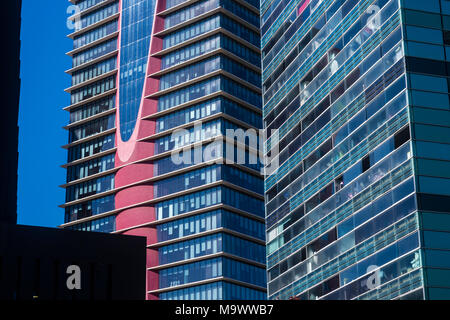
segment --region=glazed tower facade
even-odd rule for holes
[[[267,236],[268,299],[449,299],[450,234],[449,162],[449,130],[450,124],[449,89],[450,2],[442,0],[423,1],[413,0],[293,0],[279,1],[263,0],[261,4],[263,107],[264,128],[268,131],[266,150],[279,146],[279,169],[265,180]]]
[[[73,68],[68,71],[72,77],[72,86],[66,90],[71,94],[71,105],[65,108],[70,114],[68,154],[65,213],[64,228],[147,236],[147,299],[265,299],[266,286],[263,181],[258,164],[233,164],[223,161],[226,151],[224,143],[227,129],[257,129],[261,127],[261,108],[259,30],[259,3],[254,0],[217,0],[195,1],[165,0],[85,0],[72,2],[80,12],[69,18],[79,26],[70,36],[74,41],[74,50],[69,53],[73,60]],[[250,145],[232,140],[234,150],[244,150],[247,156],[255,152]],[[194,161],[174,162],[174,153]]]

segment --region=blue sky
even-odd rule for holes
[[[62,128],[68,121],[68,113],[61,109],[69,103],[69,95],[62,90],[70,85],[70,77],[63,72],[71,67],[71,59],[64,54],[70,50],[71,40],[65,36],[71,31],[66,27],[67,7],[71,4],[66,0],[47,0],[41,1],[23,0],[21,39],[22,43],[21,52],[21,95],[19,117],[19,149],[18,224],[55,227],[63,222],[64,211],[57,206],[64,203],[64,190],[58,187],[65,182],[65,170],[59,166],[66,162],[66,152],[60,147],[67,143],[67,132]]]

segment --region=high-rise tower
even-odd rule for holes
[[[267,235],[268,299],[424,299],[449,298],[450,232],[450,146],[449,63],[450,2],[442,0],[421,1],[415,0],[295,0],[279,1],[263,0],[261,4],[263,107],[264,126],[270,136],[266,141],[267,150],[278,147],[279,169],[265,180]]]
[[[2,204],[0,208],[0,223],[16,224],[17,220],[17,181],[18,159],[18,120],[20,89],[20,48],[21,12],[22,0],[7,2],[3,11],[2,9],[0,22],[3,28],[9,30],[4,37],[4,49],[2,53],[4,56],[4,60],[9,62],[1,64],[1,73],[3,77],[5,85],[0,89],[3,97],[3,103],[4,109],[0,125],[0,131],[3,137],[5,137],[2,149],[2,155],[0,163],[1,167],[2,184],[0,188],[0,201]]]
[[[68,153],[65,213],[65,228],[146,236],[148,241],[147,258],[147,299],[264,299],[266,288],[263,181],[258,164],[232,164],[220,160],[225,157],[226,147],[217,141],[226,141],[226,129],[257,129],[261,127],[259,4],[257,0],[206,0],[201,1],[159,0],[83,0],[73,2],[75,13],[70,19],[76,28],[70,36],[74,41],[74,48],[69,54],[73,60],[73,66],[68,72],[72,77],[72,86],[66,90],[71,94],[71,104],[65,108],[70,114]],[[255,151],[248,145],[233,142],[236,149],[245,150],[247,155]]]

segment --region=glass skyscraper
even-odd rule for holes
[[[147,240],[147,299],[266,299],[265,247],[263,178],[258,164],[233,164],[222,161],[227,149],[223,143],[227,129],[258,129],[262,127],[262,119],[259,0],[211,0],[193,1],[171,0],[73,0],[73,13],[68,23],[75,28],[69,37],[73,39],[74,47],[70,54],[74,65],[67,72],[73,77],[68,91],[72,100],[65,110],[70,111],[69,142],[65,147],[68,151],[66,195],[64,228],[145,236]],[[246,157],[255,152],[250,146],[233,141],[234,150],[244,150]],[[179,154],[186,161],[176,162],[173,154]]]
[[[450,1],[440,0],[281,0],[261,0],[261,23],[263,102],[263,118],[268,137],[265,142],[266,152],[278,149],[279,169],[265,179],[268,286],[268,299],[450,299],[450,131],[449,77],[450,67]]]

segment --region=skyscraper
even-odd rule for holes
[[[12,224],[15,224],[17,220],[17,180],[18,158],[18,119],[20,88],[20,36],[21,12],[22,0],[7,3],[2,11],[0,20],[3,28],[8,30],[4,38],[4,49],[2,53],[5,61],[9,63],[3,63],[0,68],[5,85],[0,89],[2,94],[3,100],[2,104],[4,108],[0,126],[0,132],[4,138],[3,149],[0,165],[1,169],[2,183],[0,189],[0,201],[2,204],[0,208],[0,222]]]
[[[263,0],[261,4],[263,107],[264,126],[269,137],[266,141],[266,149],[278,148],[279,169],[265,180],[267,236],[268,299],[429,299],[450,298],[449,268],[450,264],[450,186],[450,120],[449,89],[450,2],[442,0],[421,1],[415,0],[293,0],[279,1]]]
[[[69,35],[74,41],[74,48],[70,53],[74,65],[68,72],[72,77],[70,105],[65,108],[70,114],[68,153],[65,213],[65,228],[146,236],[148,241],[147,270],[147,299],[264,299],[266,295],[265,248],[263,182],[258,164],[220,163],[226,152],[225,145],[216,142],[225,140],[226,129],[257,129],[261,127],[259,4],[258,0],[208,0],[204,1],[156,0],[83,0],[74,2],[73,13],[68,23],[76,29]],[[255,150],[235,142],[236,151],[245,149],[247,156]]]

